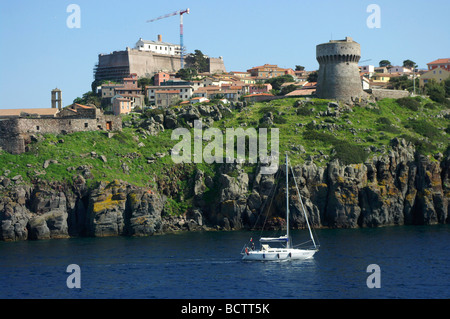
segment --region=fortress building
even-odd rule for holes
[[[94,77],[96,81],[109,80],[116,81],[120,81],[128,75],[133,73],[137,74],[138,78],[146,77],[150,78],[155,74],[159,72],[175,73],[181,68],[180,59],[180,49],[179,45],[163,42],[161,35],[158,35],[158,41],[151,41],[139,39],[133,49],[127,47],[125,51],[115,51],[109,54],[99,54],[97,63],[94,69]],[[221,73],[226,71],[222,57],[217,58],[208,58],[210,73]]]
[[[331,40],[330,42],[317,45],[316,50],[316,58],[320,65],[318,76],[318,80],[316,94],[319,98],[332,99],[351,102],[364,96],[362,85],[359,73],[358,65],[361,55],[360,45],[349,37],[346,37],[345,40]]]

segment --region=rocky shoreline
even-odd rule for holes
[[[76,176],[72,183],[50,182],[41,181],[28,185],[18,178],[0,180],[3,195],[0,199],[0,241],[34,240],[88,236],[98,237],[115,236],[148,236],[180,231],[223,230],[235,230],[261,226],[264,218],[258,218],[261,211],[269,211],[266,225],[273,229],[283,227],[285,223],[285,185],[276,181],[276,175],[284,176],[284,167],[275,175],[261,175],[257,167],[254,174],[246,173],[241,164],[222,164],[214,177],[210,177],[198,169],[190,182],[193,199],[192,207],[181,216],[170,215],[167,210],[167,197],[163,189],[153,190],[135,186],[123,181],[102,182],[88,188],[85,179],[81,174]],[[439,154],[434,157],[418,155],[413,145],[395,137],[387,154],[373,157],[364,164],[343,165],[337,160],[329,162],[324,166],[318,166],[310,161],[293,169],[310,221],[314,227],[338,228],[374,227],[400,225],[428,225],[449,223],[450,189],[450,154]],[[305,228],[305,220],[300,210],[293,182],[289,202],[292,228]]]

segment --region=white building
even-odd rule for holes
[[[373,73],[375,72],[375,68],[374,65],[367,65],[363,66],[358,67],[360,68],[360,72],[366,72]]]
[[[401,66],[392,66],[388,68],[388,72],[389,74],[398,73],[404,74],[407,73],[407,74],[412,73],[412,70],[409,68]]]
[[[173,91],[177,91],[179,95],[179,99],[182,100],[188,100],[192,97],[194,90],[192,86],[188,85],[167,85],[163,86],[146,86],[146,94],[148,98],[150,103],[154,103],[156,99],[155,95],[157,91],[160,93],[164,93],[165,91],[169,91],[172,93]]]
[[[180,55],[180,46],[175,44],[164,42],[162,42],[162,36],[158,34],[158,41],[143,40],[141,37],[137,42],[135,46],[135,49],[142,51],[149,51],[160,54],[175,55]]]

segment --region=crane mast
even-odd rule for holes
[[[183,19],[183,14],[188,14],[190,13],[190,9],[188,8],[184,10],[179,10],[172,13],[167,14],[154,19],[149,20],[146,22],[153,22],[162,19],[177,15],[180,15],[180,65],[182,70],[184,67],[184,40]]]

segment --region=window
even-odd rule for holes
[[[40,127],[38,126],[36,126],[36,130],[39,131],[40,129]]]
[[[84,123],[84,127],[87,128],[88,128],[88,123]]]

